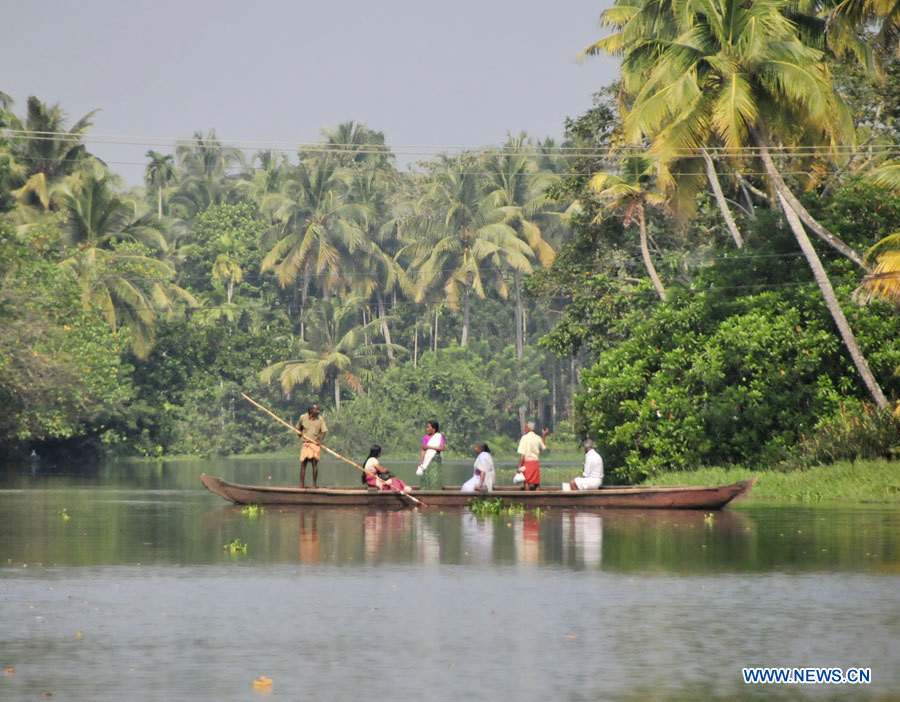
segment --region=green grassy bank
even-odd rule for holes
[[[770,471],[752,471],[740,468],[703,468],[696,471],[663,473],[648,480],[645,484],[666,485],[694,485],[731,483],[757,475],[758,481],[748,499],[761,501],[768,500],[778,500],[809,503],[830,502],[900,503],[900,461],[856,461],[817,466],[807,471],[780,472]]]

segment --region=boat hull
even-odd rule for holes
[[[746,496],[756,482],[756,477],[728,485],[712,486],[654,486],[608,487],[587,491],[565,491],[558,489],[542,489],[538,491],[526,491],[519,489],[502,489],[493,491],[489,496],[502,498],[507,505],[511,504],[545,508],[577,508],[694,509],[713,510],[720,509]],[[201,474],[201,481],[212,492],[235,504],[318,506],[356,506],[394,508],[412,506],[412,502],[401,493],[364,488],[310,488],[242,485],[228,482],[220,478]],[[413,490],[409,493],[428,506],[449,507],[464,507],[476,495],[472,493],[461,493],[458,488],[446,488],[442,490]]]

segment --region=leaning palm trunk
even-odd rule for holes
[[[859,254],[815,219],[784,183],[782,179],[776,170],[776,178],[781,187],[782,194],[788,204],[797,214],[803,223],[807,225],[816,236],[868,273],[872,272],[871,267],[867,265]],[[767,195],[753,186],[741,176],[739,176],[743,187],[758,197],[765,200],[769,199]]]
[[[716,201],[737,248],[742,248],[744,243],[723,193],[713,161],[706,148],[701,149],[706,166],[707,177],[714,194]]]
[[[667,302],[667,296],[664,288],[651,259],[649,249],[646,223],[644,210],[641,206],[638,213],[640,234],[640,244],[643,261],[653,284],[662,302]]]
[[[837,326],[842,339],[863,381],[876,405],[881,409],[887,409],[889,405],[880,387],[871,371],[836,297],[835,293],[825,270],[803,227],[800,217],[790,203],[792,196],[775,168],[767,145],[758,134],[755,138],[765,170],[772,184],[788,223],[812,271],[815,280],[825,300],[825,304]]]

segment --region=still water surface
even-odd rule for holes
[[[197,477],[201,471],[246,483],[290,484],[297,479],[294,460],[108,465],[79,478],[24,469],[0,475],[0,669],[0,700],[37,699],[50,692],[59,700],[459,699],[576,700],[785,699],[900,699],[900,510],[895,506],[800,507],[746,502],[706,519],[702,512],[650,511],[557,511],[479,518],[464,510],[383,511],[360,509],[269,508],[252,517],[202,489]],[[870,685],[744,685],[740,668],[750,666],[872,668]],[[358,477],[350,466],[324,464],[321,483],[349,484]],[[448,481],[461,482],[469,467],[448,465]],[[274,681],[269,691],[254,690],[253,681],[263,674]],[[225,546],[235,538],[247,545],[246,553],[231,554]]]

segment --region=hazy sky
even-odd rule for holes
[[[44,0],[38,4],[4,2],[0,32],[0,90],[15,98],[14,111],[21,115],[28,95],[62,105],[71,123],[97,107],[88,147],[131,184],[141,183],[147,148],[170,152],[174,140],[213,128],[224,142],[247,140],[250,152],[267,145],[293,153],[298,144],[319,140],[321,128],[354,119],[384,133],[404,163],[425,158],[438,147],[473,147],[502,143],[509,132],[561,138],[564,117],[581,115],[591,104],[591,94],[614,79],[618,65],[611,59],[590,59],[580,66],[575,59],[579,51],[600,35],[596,21],[609,0],[495,0],[440,2],[404,0],[307,2],[303,0],[207,1]],[[130,144],[112,144],[112,136],[129,137]],[[132,137],[161,137],[157,143]]]

